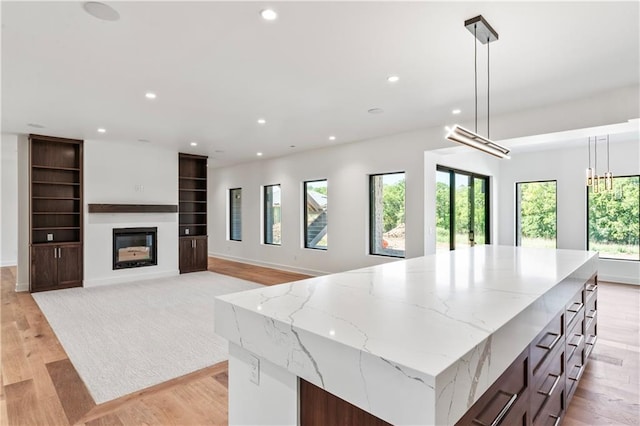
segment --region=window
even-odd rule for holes
[[[381,255],[399,257],[404,257],[405,253],[405,172],[370,175],[370,254]]]
[[[241,205],[242,201],[241,195],[242,189],[240,188],[229,189],[229,239],[235,241],[241,241],[242,239]]]
[[[588,188],[588,250],[598,251],[601,258],[631,260],[640,260],[640,232],[639,228],[640,218],[640,193],[639,189],[640,176],[613,177],[613,190],[594,193]]]
[[[436,251],[444,251],[481,244],[490,244],[490,238],[489,177],[437,165],[436,178]]]
[[[281,190],[280,185],[270,185],[268,186],[264,186],[264,213],[264,244],[281,245]]]
[[[323,250],[327,250],[327,228],[328,224],[327,213],[327,180],[317,180],[304,182],[304,224],[305,248],[319,249]]]
[[[556,248],[557,224],[557,198],[556,181],[541,181],[537,182],[516,182],[516,245],[525,247]]]

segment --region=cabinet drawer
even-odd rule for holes
[[[569,330],[572,326],[574,321],[579,318],[579,314],[583,311],[584,305],[584,294],[583,290],[578,291],[566,306],[566,329]]]
[[[538,370],[550,356],[554,349],[559,346],[564,346],[565,329],[564,326],[564,313],[560,313],[557,317],[553,319],[541,333],[535,338],[531,347],[530,359],[533,374],[536,375]]]
[[[558,426],[560,423],[566,407],[566,399],[564,383],[560,382],[554,392],[550,397],[539,414],[534,420],[533,425],[536,426]]]
[[[589,301],[591,298],[596,296],[597,294],[597,290],[598,286],[597,282],[597,278],[595,275],[593,278],[588,281],[585,285],[585,300]]]
[[[559,348],[559,350],[554,351],[552,358],[540,370],[538,375],[533,377],[530,393],[531,407],[531,414],[534,420],[540,417],[542,408],[552,399],[556,398],[558,393],[563,392],[565,378],[564,374],[565,362],[565,352]]]
[[[585,337],[585,359],[590,356],[591,352],[592,351],[597,340],[597,311],[592,318],[587,318],[586,322],[587,322],[586,326]]]
[[[574,341],[578,345],[573,348],[570,357],[568,354],[568,360],[566,368],[566,378],[567,400],[569,400],[575,391],[578,382],[583,374],[585,366],[584,361],[584,349],[585,345],[584,338]]]
[[[584,331],[584,319],[579,319],[574,325],[571,330],[567,333],[566,340],[566,353],[567,359],[570,359],[578,348],[584,346],[585,335],[583,329]]]
[[[456,425],[467,425],[471,424],[482,425],[519,424],[525,419],[528,408],[529,397],[527,393],[528,389],[528,383],[529,349],[521,353],[518,357],[496,381],[467,412]]]

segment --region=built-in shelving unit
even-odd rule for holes
[[[179,256],[179,265],[181,273],[207,270],[207,157],[180,153],[179,158]]]
[[[30,235],[31,257],[30,292],[78,286],[82,286],[83,196],[83,141],[30,134]]]

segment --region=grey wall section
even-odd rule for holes
[[[0,214],[0,266],[12,266],[17,264],[18,254],[18,229],[16,225],[18,218],[18,196],[17,145],[18,139],[17,135],[11,134],[1,134],[0,169],[0,189],[1,193],[0,200],[1,209]]]

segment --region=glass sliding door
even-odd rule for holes
[[[455,202],[453,203],[455,220],[454,225],[455,243],[453,248],[458,248],[469,247],[473,245],[473,221],[474,215],[470,213],[473,204],[470,202],[471,196],[471,176],[455,173]]]
[[[516,245],[524,247],[556,248],[557,220],[556,181],[541,181],[537,182],[516,182]]]
[[[459,170],[438,166],[436,173],[436,251],[453,250],[457,248],[470,247],[477,244],[490,244],[489,219],[489,177]]]
[[[451,178],[450,173],[438,170],[436,173],[436,251],[450,251],[451,226],[450,226],[451,196]]]

